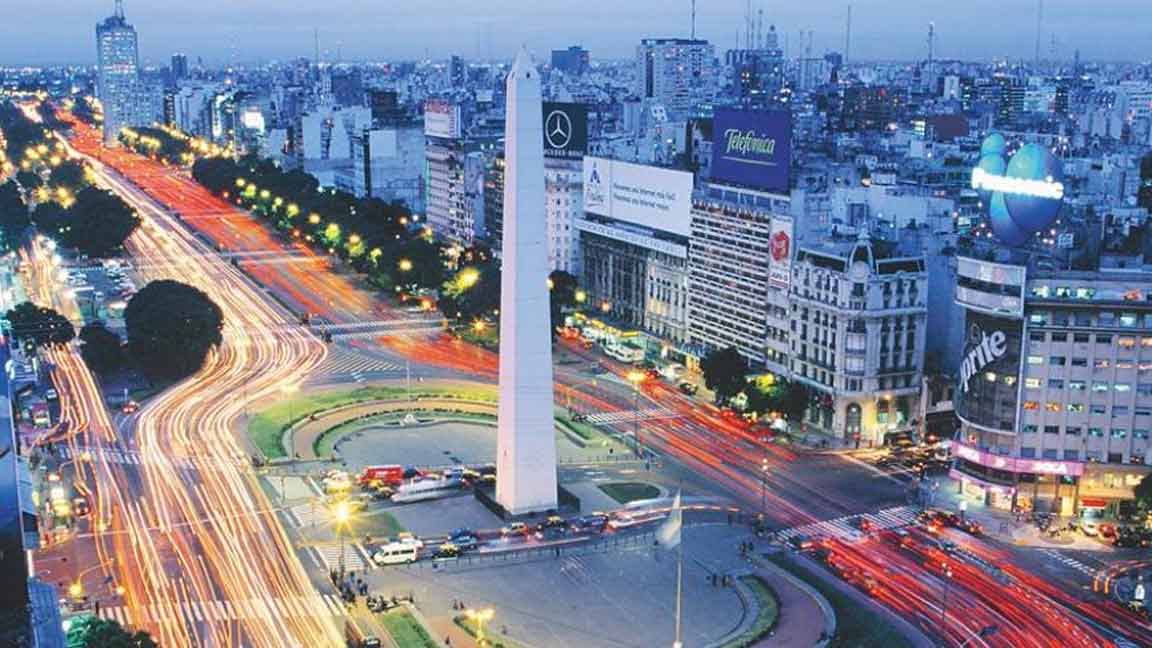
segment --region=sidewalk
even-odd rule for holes
[[[835,614],[830,605],[816,590],[774,565],[765,561],[753,560],[753,573],[762,580],[776,595],[779,605],[779,617],[776,627],[771,634],[753,645],[758,648],[781,646],[809,647],[824,644],[824,638],[834,635],[836,624]]]
[[[1061,550],[1072,550],[1102,552],[1113,552],[1112,547],[1085,536],[1079,530],[1066,533],[1058,540],[1051,539],[1046,535],[1042,534],[1035,524],[1024,521],[1018,523],[1011,512],[994,509],[973,501],[970,497],[965,497],[957,492],[957,482],[946,477],[940,479],[940,486],[936,499],[935,507],[959,512],[959,503],[962,499],[967,501],[968,509],[965,516],[978,522],[984,527],[985,534],[1003,542],[1024,546]],[[1054,524],[1059,525],[1066,524],[1066,519],[1057,518]]]

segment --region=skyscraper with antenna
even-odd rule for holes
[[[116,146],[121,127],[136,125],[141,121],[139,111],[139,68],[137,32],[126,20],[122,0],[116,0],[113,15],[96,25],[97,63],[97,95],[103,106],[104,113],[103,134],[106,145]]]
[[[843,58],[843,63],[847,64],[849,60],[851,44],[852,26],[852,5],[848,3],[847,8],[845,39]]]

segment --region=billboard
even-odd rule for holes
[[[461,115],[459,105],[439,100],[429,100],[425,102],[424,111],[425,134],[429,136],[447,138],[458,138],[461,134]]]
[[[585,104],[569,103],[545,102],[543,106],[544,146],[545,158],[558,159],[581,160],[587,151],[588,131],[588,110]]]
[[[1000,241],[1011,247],[1022,245],[1055,222],[1062,205],[1065,192],[1063,164],[1047,149],[1036,143],[1025,144],[1009,155],[1007,140],[1000,133],[992,133],[982,142],[980,161],[971,173],[971,187],[978,190],[988,206],[988,215],[992,230]]]
[[[956,400],[957,415],[964,421],[982,428],[1002,432],[1015,432],[1022,343],[1022,321],[989,315],[971,310],[965,310],[965,337]]]
[[[769,284],[777,288],[788,290],[790,286],[793,252],[793,224],[790,219],[772,218],[769,245],[770,258],[769,273]]]
[[[714,114],[713,155],[711,169],[712,179],[772,192],[788,193],[790,174],[792,123],[791,113],[787,111],[752,111],[729,109],[717,109]]]
[[[584,208],[586,212],[686,237],[690,236],[691,198],[694,176],[689,172],[647,166],[594,157],[585,157],[583,170],[584,182]]]

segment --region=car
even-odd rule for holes
[[[451,543],[457,546],[461,552],[475,550],[479,545],[478,536],[472,535],[470,536],[462,536],[456,537],[451,540]]]
[[[798,534],[791,537],[788,541],[792,548],[798,551],[804,551],[817,547],[818,541],[806,535]]]
[[[361,641],[360,646],[362,648],[381,648],[382,644],[380,639],[374,636],[369,636]]]
[[[123,404],[121,408],[121,412],[126,415],[134,413],[139,410],[139,404],[133,400],[129,400]]]
[[[903,529],[899,529],[886,534],[884,537],[895,545],[896,547],[904,549],[912,549],[915,545],[915,541],[909,533]]]
[[[698,387],[696,384],[684,381],[678,384],[678,389],[683,393],[687,395],[695,395],[698,391]]]
[[[444,543],[438,547],[434,557],[437,559],[446,559],[457,558],[460,556],[461,552],[460,548],[453,543]]]
[[[636,520],[630,513],[622,511],[618,511],[613,513],[611,518],[608,523],[608,526],[614,529],[626,528],[640,523],[640,521]]]
[[[466,527],[461,527],[452,530],[448,535],[451,540],[458,537],[469,536],[475,536],[475,532],[471,529]]]
[[[875,529],[875,524],[870,520],[862,515],[857,515],[852,521],[853,526],[860,531],[865,534],[869,533]]]
[[[421,550],[424,546],[424,542],[411,532],[404,531],[397,534],[396,542],[398,543],[412,545]]]
[[[530,530],[528,525],[523,522],[513,522],[508,525],[501,528],[501,535],[505,537],[520,535],[527,535]]]
[[[412,544],[396,542],[397,543],[391,543],[382,547],[372,555],[373,562],[378,565],[405,564],[409,564],[415,562],[418,558],[419,552],[419,548]]]
[[[646,378],[656,380],[658,380],[662,377],[659,370],[655,368],[648,368],[645,373]]]
[[[1101,523],[1098,528],[1100,538],[1107,539],[1112,539],[1116,537],[1117,533],[1117,528],[1115,524],[1109,523]]]
[[[1081,519],[1079,524],[1081,532],[1086,536],[1093,537],[1097,536],[1099,532],[1099,523],[1097,520],[1089,519]]]
[[[535,533],[535,537],[539,540],[556,540],[562,538],[566,535],[566,530],[564,527],[550,526],[542,527]]]
[[[90,513],[91,509],[88,499],[82,496],[73,498],[72,507],[73,514],[77,517],[85,517]]]
[[[966,519],[961,521],[957,527],[970,535],[978,537],[983,535],[984,531],[982,525],[974,520],[970,519]]]
[[[53,388],[50,388],[45,391],[44,396],[46,400],[53,401],[58,399],[59,397],[57,390]]]
[[[586,531],[600,533],[604,530],[608,522],[608,515],[601,513],[593,513],[593,514],[582,516],[572,520],[571,527],[573,531]]]

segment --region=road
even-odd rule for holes
[[[338,646],[342,641],[342,622],[315,589],[257,483],[246,451],[238,444],[233,427],[248,402],[278,393],[284,386],[299,384],[323,359],[328,349],[310,333],[290,324],[295,320],[243,275],[135,189],[97,165],[97,177],[131,203],[145,222],[125,245],[149,280],[169,277],[202,288],[221,307],[225,318],[224,344],[208,358],[201,371],[149,401],[141,411],[117,425],[110,420],[99,389],[75,352],[54,351],[77,452],[110,446],[129,448],[140,458],[135,465],[102,460],[106,453],[92,452],[98,523],[95,533],[101,561],[124,591],[127,622],[150,630],[162,645],[235,646]]]
[[[627,368],[573,346],[565,351],[581,360],[574,367],[557,367],[557,398],[586,413],[627,413],[635,409],[665,413],[641,422],[641,444],[722,487],[748,509],[763,510],[772,527],[796,527],[904,503],[904,485],[858,463],[831,456],[798,455],[790,449],[759,439],[746,426],[654,379],[641,383],[638,396],[623,378]],[[235,263],[291,310],[316,314],[338,331],[359,330],[342,343],[399,362],[487,382],[496,380],[497,355],[442,334],[416,313],[386,305],[332,260],[295,241],[273,234],[257,218],[214,196],[179,172],[131,154],[102,152],[81,126],[73,143],[111,164],[146,193],[223,252],[234,255]],[[882,599],[887,606],[954,644],[971,639],[970,645],[1041,645],[1055,637],[1065,637],[1071,645],[1099,645],[1104,639],[1076,606],[1101,607],[1095,603],[1074,603],[1060,599],[1060,589],[1021,570],[1012,589],[993,584],[978,570],[957,566],[947,586],[924,560],[910,560],[894,550],[880,550],[868,544],[843,543],[846,560],[857,561],[856,570],[880,569],[892,593]],[[1018,624],[1021,630],[985,639],[971,636],[976,622]],[[631,434],[634,422],[625,414],[606,424],[625,436]],[[607,367],[608,374],[595,376],[586,369],[594,361]],[[1132,632],[1131,618],[1119,617],[1109,623]],[[948,589],[953,613],[935,601]],[[283,262],[263,263],[258,255],[283,255]],[[996,558],[1012,568],[1012,555]],[[371,326],[352,330],[352,325],[368,322]]]

